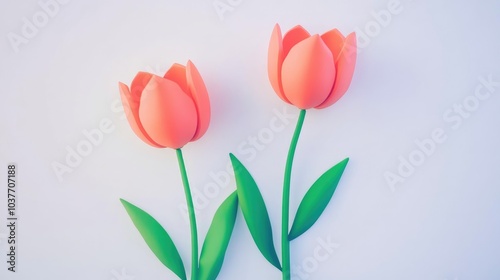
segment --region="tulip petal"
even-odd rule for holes
[[[337,62],[340,56],[341,51],[344,45],[344,42],[345,38],[338,29],[333,29],[321,35],[321,37],[332,53],[334,58],[334,61]]]
[[[132,81],[130,89],[132,99],[130,100],[138,104],[140,101],[141,95],[143,90],[149,82],[151,78],[153,75],[149,73],[145,72],[139,72]]]
[[[165,148],[155,142],[148,136],[139,120],[139,102],[134,102],[131,94],[128,87],[124,84],[120,82],[119,85],[120,93],[122,102],[127,119],[132,129],[139,138],[148,144],[154,147],[161,148]]]
[[[141,97],[141,104],[139,110],[139,114],[140,120],[145,130],[154,141],[164,146],[176,149],[182,147],[192,139],[196,129],[196,109],[192,100],[186,93],[184,93],[178,84],[172,81],[154,75],[147,87],[145,88]]]
[[[328,96],[334,83],[335,73],[335,67],[332,54],[319,35],[315,35],[297,44],[290,52],[283,62],[282,75],[283,88],[287,98],[296,106],[302,109],[307,109],[320,105]]]
[[[321,109],[329,106],[333,104],[341,98],[349,88],[351,82],[355,67],[357,55],[357,49],[356,34],[353,32],[346,37],[345,42],[336,64],[336,68],[337,72],[335,80],[334,85],[330,94],[326,100],[315,108]]]
[[[300,42],[310,37],[311,36],[301,25],[297,25],[288,31],[283,37],[283,53],[285,58],[289,53],[292,48]]]
[[[183,91],[187,93],[188,92],[188,87],[186,79],[186,67],[180,64],[176,63],[171,66],[169,70],[165,73],[164,78],[168,79],[177,83]]]
[[[205,134],[208,128],[211,116],[210,102],[207,90],[203,80],[199,72],[195,66],[191,61],[188,61],[186,75],[188,90],[187,92],[189,92],[196,108],[197,112],[197,126],[196,131],[191,141],[195,141]]]
[[[283,51],[283,47],[282,36],[280,26],[276,24],[272,33],[268,50],[268,76],[272,86],[274,90],[281,99],[286,102],[290,103],[284,94],[282,89],[281,72],[282,65],[284,58]]]

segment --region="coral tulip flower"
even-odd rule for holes
[[[209,126],[211,110],[207,89],[201,76],[193,63],[189,60],[186,65],[173,64],[163,77],[144,72],[139,72],[132,81],[130,88],[120,81],[119,86],[122,102],[130,125],[137,136],[149,145],[159,148],[170,148],[175,149],[185,196],[190,228],[191,250],[191,275],[187,275],[183,260],[174,242],[168,233],[154,217],[139,207],[123,199],[120,200],[132,221],[151,251],[161,263],[181,280],[194,279],[216,279],[221,269],[236,219],[238,204],[237,193],[231,194],[216,211],[200,252],[199,248],[197,223],[193,197],[188,177],[182,149],[185,144],[198,139],[204,135]]]
[[[298,25],[291,29],[282,37],[280,26],[276,24],[271,37],[268,53],[268,75],[273,88],[279,97],[286,102],[302,109],[316,108],[320,109],[330,106],[342,97],[349,87],[353,74],[356,62],[356,37],[354,32],[345,37],[336,29],[331,30],[321,35],[310,35],[302,26]]]
[[[189,142],[199,139],[207,130],[210,120],[210,105],[207,90],[201,76],[193,63],[189,60],[186,66],[178,64],[173,64],[163,77],[144,72],[139,72],[132,82],[130,87],[120,82],[119,87],[124,108],[127,113],[128,122],[137,136],[151,146],[161,148],[167,147],[177,149],[182,147]]]

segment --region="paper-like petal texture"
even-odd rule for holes
[[[174,64],[173,64],[169,70],[165,73],[164,78],[171,80],[178,84],[183,91],[187,93],[188,91],[188,87],[186,79],[186,67],[180,64],[176,63]]]
[[[197,114],[197,127],[194,135],[191,140],[192,141],[199,139],[207,131],[209,124],[211,116],[210,102],[207,90],[203,80],[200,74],[194,64],[190,61],[188,61],[186,66],[187,70],[186,71],[188,91],[193,101],[196,108]]]
[[[284,59],[283,48],[282,36],[280,26],[276,24],[272,33],[268,50],[268,76],[272,86],[274,90],[281,99],[286,102],[290,103],[286,97],[283,92],[281,78],[281,72],[282,64]]]
[[[344,40],[345,40],[344,36],[337,30],[339,29],[334,29],[329,31],[322,35],[321,36],[322,39],[332,53],[335,62],[337,62],[344,44]]]
[[[285,58],[289,53],[292,48],[300,42],[310,37],[310,35],[301,25],[297,25],[288,31],[283,37],[283,53]]]
[[[119,83],[119,88],[122,102],[127,119],[132,129],[137,136],[142,140],[151,146],[159,148],[164,148],[155,142],[148,136],[139,120],[139,102],[134,102],[132,99],[132,95],[130,92],[128,87],[124,83]]]
[[[346,37],[344,44],[338,59],[336,63],[336,71],[337,69],[334,85],[331,92],[326,100],[315,108],[321,109],[329,106],[333,104],[341,98],[349,88],[351,82],[355,67],[357,56],[357,47],[356,36],[354,32]]]
[[[196,116],[196,108],[191,98],[185,93],[182,90],[178,84],[170,80],[155,76],[154,75],[150,82],[144,90],[141,98],[139,112],[140,121],[148,135],[156,142],[163,146],[176,149],[182,147],[191,140],[195,132],[197,124]]]
[[[139,72],[134,78],[132,82],[130,87],[131,99],[128,100],[131,102],[138,103],[140,102],[140,98],[143,91],[143,90],[149,82],[151,78],[153,75],[149,73],[145,72]]]
[[[328,97],[335,78],[335,66],[333,61],[333,57],[330,50],[322,40],[319,35],[314,35],[294,46],[284,60],[282,68],[282,81],[284,93],[289,101],[300,109],[308,109],[320,105]]]

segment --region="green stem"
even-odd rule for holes
[[[196,220],[194,206],[189,184],[188,179],[187,173],[181,149],[179,147],[176,151],[178,161],[183,183],[188,209],[190,223],[191,235],[191,240],[192,251],[191,253],[192,261],[191,280],[197,280],[198,276],[198,241]]]
[[[291,176],[293,160],[298,140],[306,114],[306,110],[302,109],[299,116],[293,137],[290,146],[287,158],[284,177],[283,191],[282,212],[282,233],[281,237],[282,247],[282,270],[283,280],[290,280],[290,244],[288,236],[289,234],[289,209],[290,187]]]

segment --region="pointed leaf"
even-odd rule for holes
[[[199,267],[199,279],[208,280],[214,280],[220,272],[234,226],[236,218],[238,203],[238,198],[235,190],[224,202],[223,202],[216,212],[209,229],[204,242],[201,253]]]
[[[123,199],[120,200],[134,224],[151,250],[161,262],[181,279],[186,280],[186,275],[183,263],[178,251],[169,235],[165,230],[153,217],[143,210]]]
[[[316,181],[307,192],[301,202],[297,211],[289,236],[290,241],[298,237],[310,228],[318,219],[328,204],[334,193],[349,159],[348,157],[331,168],[322,175]]]
[[[247,225],[254,241],[262,254],[272,265],[281,270],[281,266],[274,247],[271,224],[267,209],[261,194],[255,181],[249,172],[237,158],[232,154],[230,154],[231,161],[234,169],[237,191],[240,207]]]

